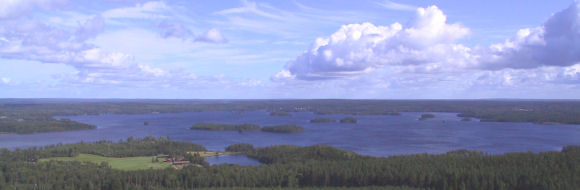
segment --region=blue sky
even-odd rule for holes
[[[402,1],[375,0],[367,1],[188,1],[163,1],[115,0],[93,1],[51,0],[9,0],[0,3],[0,98],[216,98],[239,99],[285,98],[446,99],[479,98],[540,98],[544,99],[577,98],[580,92],[580,3],[573,1]]]

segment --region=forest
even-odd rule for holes
[[[259,166],[241,166],[228,164],[220,165],[187,166],[181,169],[168,168],[131,171],[124,171],[113,169],[105,163],[100,164],[81,162],[59,161],[38,162],[34,159],[61,156],[71,156],[78,153],[82,153],[121,157],[131,155],[153,156],[159,153],[182,154],[186,151],[205,150],[202,146],[191,143],[174,142],[166,138],[147,137],[143,139],[129,139],[115,143],[111,142],[81,143],[11,151],[6,149],[0,150],[0,189],[115,189],[168,189],[221,188],[228,189],[233,187],[254,188],[286,188],[353,187],[375,189],[381,188],[396,189],[580,189],[578,177],[580,170],[580,146],[568,146],[557,152],[531,153],[511,153],[500,155],[492,155],[475,151],[459,150],[437,155],[425,154],[394,156],[384,158],[364,156],[348,151],[322,145],[304,147],[283,145],[257,148],[246,144],[233,145],[227,148],[241,152],[264,163]]]
[[[559,124],[580,124],[580,101],[568,100],[434,100],[336,100],[328,99],[306,100],[213,100],[123,100],[57,99],[0,99],[0,133],[29,133],[72,130],[94,129],[96,127],[72,121],[54,119],[58,116],[72,115],[123,114],[170,113],[212,111],[227,111],[238,112],[264,110],[270,112],[273,116],[282,115],[289,115],[293,112],[311,112],[322,115],[327,114],[376,115],[397,115],[401,112],[450,112],[457,113],[461,117],[477,118],[484,122],[525,122]]]
[[[266,126],[261,129],[263,132],[280,133],[296,133],[303,132],[304,130],[304,128],[300,126],[292,125],[276,125],[274,126]]]
[[[435,115],[430,113],[425,113],[427,114],[422,114],[418,120],[424,120],[432,118],[435,118]]]
[[[356,118],[352,117],[346,117],[341,119],[340,118],[340,123],[357,123],[358,121]]]

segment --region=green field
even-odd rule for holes
[[[162,159],[158,160],[161,162],[153,163],[152,160],[152,156],[134,157],[126,157],[122,158],[110,157],[106,157],[89,154],[80,154],[74,157],[57,157],[41,159],[40,162],[52,160],[59,161],[70,161],[91,162],[99,164],[103,162],[107,162],[112,168],[116,169],[130,171],[128,170],[133,170],[156,169],[161,169],[166,168],[171,166],[171,163],[166,163],[162,162]]]

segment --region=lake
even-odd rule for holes
[[[136,137],[153,136],[167,136],[172,140],[193,142],[204,146],[211,151],[223,151],[229,145],[239,143],[248,143],[258,147],[282,144],[299,145],[307,145],[322,144],[352,151],[363,155],[380,156],[421,153],[444,153],[452,150],[463,149],[479,150],[493,154],[512,152],[529,152],[560,151],[564,145],[580,145],[580,125],[546,125],[527,123],[479,122],[475,119],[469,122],[462,121],[453,113],[434,113],[437,117],[421,121],[417,120],[422,113],[403,113],[399,116],[371,115],[357,115],[358,123],[354,124],[328,123],[309,123],[310,119],[318,117],[338,119],[353,115],[317,115],[309,112],[293,113],[293,116],[271,116],[266,111],[253,111],[251,112],[204,112],[130,115],[113,114],[69,116],[57,117],[69,119],[98,126],[96,130],[89,130],[31,134],[26,135],[6,134],[0,135],[0,147],[12,149],[61,143],[91,142],[101,140],[117,141],[132,136]],[[244,123],[258,124],[262,126],[284,124],[293,124],[302,126],[306,129],[303,133],[288,134],[269,133],[258,131],[241,132],[235,131],[210,131],[190,130],[191,125],[201,122],[237,124]],[[145,120],[151,123],[144,126]],[[229,158],[218,158],[224,160]]]

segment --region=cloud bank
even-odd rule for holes
[[[507,40],[503,43],[495,44],[488,48],[481,49],[479,62],[481,69],[494,69],[511,68],[522,69],[535,68],[543,66],[569,66],[580,62],[580,1],[577,1],[565,10],[556,13],[547,20],[542,26],[535,28],[527,28],[519,30],[513,38]]]
[[[424,8],[418,8],[415,18],[405,27],[399,23],[395,23],[388,26],[377,26],[370,23],[344,25],[336,32],[329,37],[316,39],[311,48],[286,65],[285,73],[289,72],[298,79],[309,80],[339,78],[363,73],[390,65],[396,65],[401,66],[434,63],[450,66],[450,65],[463,67],[469,64],[468,60],[472,59],[471,54],[471,49],[455,42],[469,34],[469,29],[457,23],[451,24],[446,23],[446,17],[441,10],[434,6]]]
[[[494,44],[488,47],[469,47],[458,42],[470,34],[470,29],[457,23],[447,23],[446,15],[436,6],[416,9],[416,15],[405,25],[396,22],[388,26],[379,26],[368,23],[343,25],[340,29],[328,37],[316,39],[309,49],[285,65],[284,69],[271,77],[272,81],[280,82],[299,81],[316,81],[332,79],[363,80],[368,84],[391,88],[406,88],[437,84],[454,85],[467,89],[480,87],[491,89],[506,87],[527,88],[533,86],[545,86],[553,84],[574,85],[579,83],[580,53],[580,2],[575,2],[569,7],[551,16],[539,27],[521,29],[511,38],[502,43]]]

